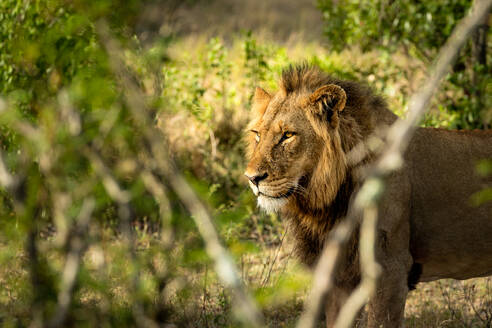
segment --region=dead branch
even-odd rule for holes
[[[351,327],[356,317],[360,310],[366,303],[369,298],[376,292],[377,280],[381,272],[381,269],[375,258],[375,252],[374,248],[376,243],[377,222],[378,216],[377,206],[374,204],[364,208],[364,216],[362,221],[359,247],[361,267],[363,268],[362,273],[362,279],[359,285],[349,297],[343,307],[342,307],[335,323],[335,327]]]
[[[143,171],[141,175],[142,180],[146,188],[152,195],[157,202],[159,206],[162,227],[161,232],[161,239],[163,243],[165,248],[170,248],[173,238],[171,227],[171,207],[168,199],[166,195],[167,191],[164,185],[158,181],[157,177],[155,177],[153,173],[149,171]]]
[[[99,176],[108,195],[115,201],[118,206],[118,217],[120,218],[123,234],[128,244],[128,248],[131,259],[134,265],[137,261],[135,236],[132,229],[131,222],[132,209],[130,205],[131,193],[121,188],[109,169],[105,164],[97,152],[91,148],[87,147],[82,150],[90,161],[95,170],[97,175]],[[136,319],[136,323],[138,327],[158,327],[157,323],[156,323],[145,315],[141,302],[135,301],[132,306],[132,311]],[[132,291],[136,293],[139,283],[139,272],[134,269],[132,275]]]
[[[14,178],[8,171],[1,155],[0,153],[0,185],[1,185],[6,189],[10,189],[14,183],[15,179]]]
[[[69,248],[63,271],[60,291],[58,295],[58,301],[53,319],[49,322],[48,327],[52,328],[61,327],[64,323],[71,303],[74,285],[80,269],[80,265],[87,243],[84,237],[84,233],[87,229],[95,206],[95,200],[92,198],[87,198],[83,203],[77,220],[76,221],[75,230],[74,234],[70,240]]]

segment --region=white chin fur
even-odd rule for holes
[[[260,195],[257,199],[258,203],[258,206],[264,210],[269,213],[274,212],[278,212],[282,207],[286,205],[287,201],[288,201],[287,198],[273,198]]]
[[[252,189],[255,196],[258,196],[259,190],[257,186],[250,181],[249,180],[249,184],[251,188]]]

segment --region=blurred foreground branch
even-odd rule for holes
[[[87,245],[85,233],[90,222],[95,205],[95,201],[93,198],[89,198],[84,201],[76,222],[74,234],[70,240],[69,245],[69,249],[66,258],[65,264],[62,275],[61,288],[58,297],[58,301],[53,319],[51,321],[48,325],[48,327],[60,327],[64,324],[72,299],[72,295],[77,276],[79,273],[82,257]]]
[[[136,249],[136,243],[134,233],[132,229],[132,214],[133,212],[130,204],[131,194],[127,191],[121,188],[116,179],[112,176],[111,172],[106,166],[100,156],[92,149],[87,147],[83,151],[100,177],[106,190],[109,195],[118,205],[118,215],[121,220],[122,228],[123,232],[128,244],[128,249],[133,266],[137,262]],[[136,321],[138,327],[147,327],[154,328],[159,326],[144,314],[143,306],[139,300],[137,299],[132,305],[133,314],[137,320]],[[132,289],[133,293],[137,293],[140,278],[140,274],[134,267],[132,275]]]
[[[232,291],[235,300],[238,317],[246,326],[259,327],[263,324],[262,316],[252,299],[245,289],[236,267],[231,257],[221,243],[208,211],[199,198],[177,169],[166,151],[166,141],[162,133],[158,131],[154,123],[154,117],[145,102],[145,96],[129,75],[120,56],[123,52],[117,41],[112,35],[106,23],[101,21],[97,25],[97,31],[107,50],[113,71],[117,74],[124,90],[124,94],[133,118],[137,124],[143,127],[144,137],[147,143],[147,157],[153,160],[153,164],[158,171],[184,204],[191,214],[206,245],[206,251],[215,263],[216,272],[226,287]],[[149,163],[140,163],[146,167]]]
[[[0,185],[2,185],[7,190],[11,188],[14,183],[15,179],[14,178],[8,171],[2,158],[0,154]]]
[[[377,216],[375,209],[381,193],[384,180],[390,173],[399,169],[403,163],[403,154],[415,130],[420,119],[425,112],[433,95],[448,72],[451,65],[456,59],[462,46],[478,25],[489,12],[492,5],[492,0],[476,0],[466,17],[459,23],[445,44],[440,50],[435,63],[429,76],[420,90],[412,96],[410,100],[406,119],[397,121],[388,131],[388,141],[386,149],[372,169],[371,173],[362,185],[346,218],[330,233],[315,270],[312,290],[306,302],[305,309],[297,325],[300,328],[309,328],[314,327],[325,299],[332,287],[339,256],[341,251],[357,226],[359,215],[364,214],[360,235],[360,247],[362,278],[361,282],[340,312],[336,322],[336,328],[349,327],[353,324],[355,317],[375,291],[378,271],[374,255],[374,245]]]

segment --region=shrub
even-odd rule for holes
[[[330,43],[330,48],[336,51],[355,46],[360,47],[364,52],[375,49],[391,55],[402,50],[409,56],[414,57],[429,65],[456,25],[472,5],[470,0],[448,0],[439,2],[425,1],[389,1],[379,0],[374,2],[318,0],[319,7],[323,13],[325,24],[325,33]],[[487,111],[491,106],[487,93],[491,78],[490,70],[487,70],[487,40],[487,22],[484,22],[475,36],[464,49],[447,80],[441,101],[441,111],[449,113],[449,128],[486,128],[490,126],[491,118]]]

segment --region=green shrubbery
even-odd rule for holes
[[[323,13],[325,24],[325,33],[329,40],[331,48],[337,51],[355,46],[359,47],[364,51],[376,49],[391,56],[398,51],[404,51],[407,56],[417,58],[428,66],[436,56],[437,52],[451,34],[453,29],[471,6],[471,0],[421,1],[389,1],[382,0],[367,2],[348,0],[334,2],[330,0],[318,0],[318,4]],[[483,22],[475,36],[465,47],[447,80],[439,108],[441,113],[449,113],[449,120],[446,125],[452,128],[482,128],[490,126],[492,118],[489,110],[492,105],[488,96],[492,77],[487,67],[487,55],[490,63],[490,52],[487,54],[487,34],[491,34],[487,26],[488,22]],[[440,123],[428,118],[427,122],[434,125]]]

